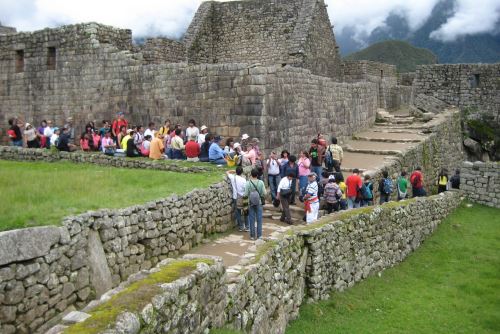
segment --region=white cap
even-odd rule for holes
[[[233,146],[234,149],[236,149],[242,146],[241,145],[240,143],[234,143]]]
[[[242,140],[246,140],[250,138],[248,134],[243,134],[242,136]]]
[[[202,125],[200,129],[200,131],[202,131],[208,129],[206,125]]]

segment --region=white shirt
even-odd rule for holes
[[[47,126],[48,127],[45,127],[43,135],[46,137],[50,138],[53,134],[53,131],[51,127]]]
[[[232,174],[228,174],[229,179],[230,179],[233,191],[233,199],[237,199],[239,195],[239,197],[243,197],[244,195],[246,182],[247,182],[245,178],[238,175]]]
[[[142,143],[143,146],[145,150],[149,150],[150,146],[150,144],[151,142],[147,140],[144,140]]]
[[[144,133],[144,137],[147,137],[145,136],[150,135],[153,139],[155,136],[155,132],[157,131],[153,130],[152,130],[148,128],[149,129],[146,129]]]
[[[56,144],[56,142],[59,137],[59,135],[58,135],[54,133],[54,134],[51,135],[50,140],[50,144],[53,146],[57,145]]]
[[[206,134],[204,134],[200,133],[198,136],[197,141],[200,146],[205,142],[205,138]]]
[[[287,190],[292,188],[291,187],[293,182],[293,180],[290,180],[286,177],[282,179],[281,180],[278,186],[277,193],[280,193],[282,189],[283,190]]]
[[[275,176],[280,174],[280,167],[279,162],[273,159],[268,159],[267,161],[268,171],[268,175],[270,175]]]
[[[185,132],[186,136],[186,138],[190,138],[191,136],[198,137],[200,133],[199,129],[196,127],[187,127]]]

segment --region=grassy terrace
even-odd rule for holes
[[[171,194],[183,195],[195,188],[203,188],[222,180],[223,170],[208,164],[202,165],[211,168],[209,172],[192,174],[188,173],[177,173],[153,170],[125,169],[110,167],[102,167],[86,164],[75,164],[67,162],[50,163],[36,162],[22,162],[0,161],[0,193],[2,194],[0,204],[0,231],[28,227],[59,224],[64,216],[77,214],[92,210],[107,208],[123,208],[133,205],[142,204],[148,201],[167,197]]]
[[[474,205],[473,208],[462,207],[449,217],[429,239],[413,254],[401,264],[382,273],[381,277],[373,276],[342,293],[333,293],[330,300],[314,304],[306,304],[301,309],[300,318],[292,324],[286,332],[290,334],[308,333],[500,333],[500,210]]]

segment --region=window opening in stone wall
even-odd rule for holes
[[[47,69],[50,70],[55,70],[56,68],[56,48],[54,47],[49,47],[47,50]]]
[[[24,50],[16,50],[15,63],[15,67],[16,73],[24,72]]]
[[[472,79],[472,88],[476,88],[480,87],[480,74],[473,74]]]
[[[381,75],[381,78],[385,77],[384,76],[384,71],[382,70],[380,71]]]

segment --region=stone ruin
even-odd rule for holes
[[[451,104],[472,103],[489,110],[498,110],[498,65],[473,65],[470,73],[481,71],[481,83],[488,85],[471,88],[471,94],[464,94],[461,75],[445,75],[451,81],[446,91],[433,89],[435,84],[441,85],[441,66],[427,66],[419,71],[412,88],[410,80],[398,80],[395,66],[365,61],[345,63],[341,60],[324,0],[246,0],[220,3],[211,1],[201,5],[182,40],[176,41],[163,38],[150,38],[142,46],[132,43],[132,32],[95,23],[77,24],[27,33],[1,30],[0,37],[0,120],[4,125],[12,115],[37,124],[45,118],[62,125],[68,116],[72,116],[79,132],[88,121],[111,120],[117,111],[123,111],[132,124],[162,123],[166,118],[185,125],[191,117],[208,126],[212,132],[225,136],[237,137],[244,133],[261,138],[263,149],[286,149],[297,151],[319,132],[349,138],[354,132],[374,125],[378,108],[393,109],[410,104],[417,94],[444,95],[439,97]],[[461,73],[463,67],[451,64],[446,71]]]

